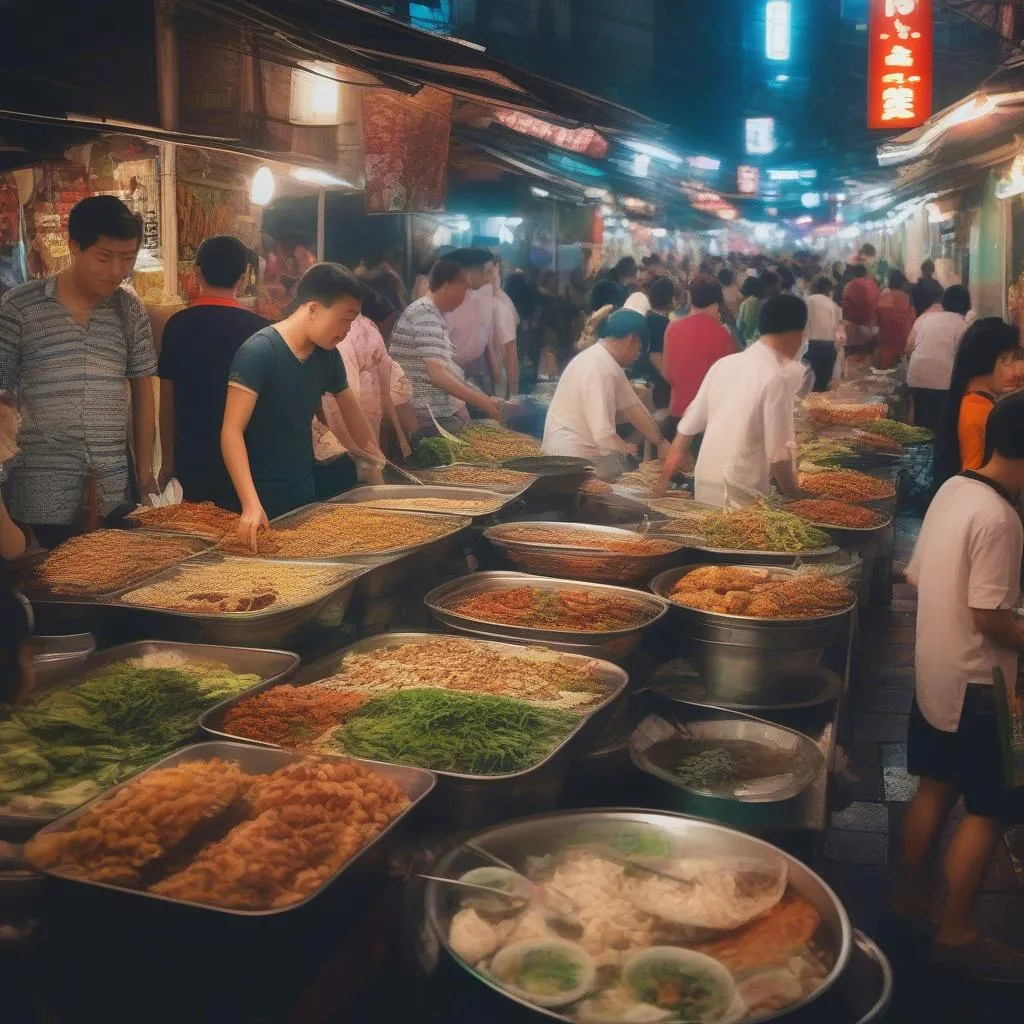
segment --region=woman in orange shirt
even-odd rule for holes
[[[963,335],[954,362],[946,421],[936,440],[935,448],[934,477],[936,489],[952,476],[962,471],[979,469],[985,462],[985,437],[987,421],[998,396],[1007,390],[1015,363],[1019,356],[1019,330],[996,316],[975,321]]]

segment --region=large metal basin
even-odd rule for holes
[[[139,898],[192,907],[201,910],[244,917],[264,918],[294,911],[314,900],[342,875],[349,875],[354,880],[359,877],[357,869],[371,856],[371,851],[381,854],[383,845],[399,824],[434,788],[435,779],[432,773],[420,769],[351,758],[351,761],[395,782],[410,798],[410,806],[389,823],[383,830],[331,875],[324,879],[320,887],[302,900],[284,907],[265,910],[246,910],[187,901],[106,883],[63,875],[56,871],[43,871],[47,876],[90,887],[131,893]],[[269,774],[278,768],[302,759],[302,755],[283,750],[228,742],[208,742],[185,747],[158,762],[144,772],[123,783],[42,829],[40,835],[70,830],[81,815],[125,786],[153,771],[192,761],[228,760],[237,762],[246,773],[256,775]]]
[[[536,542],[517,539],[512,535],[514,530],[533,527],[575,532],[609,542],[637,540],[637,532],[606,526],[563,522],[526,521],[507,523],[487,528],[482,535],[519,570],[533,574],[614,584],[645,581],[668,566],[682,561],[683,543],[670,538],[663,539],[667,550],[658,554],[634,554],[604,550],[582,545]]]
[[[690,655],[706,684],[709,697],[754,704],[762,699],[766,690],[778,686],[788,676],[803,674],[819,665],[826,649],[839,638],[856,603],[854,599],[844,611],[812,619],[765,619],[695,610],[673,603],[668,597],[675,584],[688,573],[704,567],[706,563],[663,572],[651,582],[651,591],[670,601],[672,614],[690,650]],[[746,567],[767,569],[776,575],[795,575],[794,571],[763,564]]]
[[[502,468],[534,474],[538,478],[531,487],[529,492],[531,497],[573,497],[584,482],[592,475],[594,467],[589,461],[579,458],[544,455],[508,460],[501,463]]]
[[[814,1020],[814,1005],[840,979],[850,960],[854,940],[847,913],[833,891],[809,867],[773,845],[724,826],[677,814],[618,809],[536,816],[490,829],[472,836],[474,843],[523,871],[528,857],[559,852],[581,827],[645,826],[662,830],[681,853],[712,859],[723,856],[780,859],[787,864],[789,885],[815,908],[822,920],[814,939],[832,953],[835,963],[819,988],[811,995],[781,1011],[757,1017],[758,1021],[779,1019],[807,1007]],[[428,972],[433,967],[440,979],[442,965],[455,965],[465,982],[474,988],[483,984],[495,995],[489,1002],[494,1019],[513,1019],[502,1014],[502,1007],[518,1004],[524,1021],[539,1018],[564,1021],[568,1019],[557,1011],[541,1008],[516,998],[481,971],[468,966],[453,951],[448,940],[449,925],[461,899],[453,887],[427,881],[424,890],[424,912],[429,938],[421,948],[421,961]],[[454,879],[470,869],[489,863],[465,846],[458,846],[447,854],[430,873]],[[483,1002],[476,1009],[483,1012]],[[479,1016],[482,1021],[493,1016]]]
[[[575,653],[594,652],[594,656],[604,657],[614,661],[621,660],[638,647],[645,631],[661,620],[668,611],[668,605],[662,598],[621,587],[557,579],[519,573],[498,571],[472,574],[439,586],[426,595],[424,602],[435,618],[458,631],[479,637],[539,643]],[[625,630],[603,631],[587,631],[544,629],[489,622],[468,617],[448,609],[447,605],[454,600],[509,587],[528,587],[550,592],[573,590],[589,593],[607,592],[641,604],[650,612],[650,618],[641,625]]]
[[[621,668],[607,662],[596,664],[590,656],[566,655],[567,660],[595,669],[604,691],[599,704],[582,710],[580,723],[543,761],[518,773],[482,776],[436,770],[441,798],[434,802],[433,816],[447,826],[464,828],[537,809],[555,807],[575,754],[590,739],[599,734],[612,711],[612,706],[628,687],[629,677]],[[440,638],[438,634],[409,632],[383,634],[365,639],[304,666],[290,682],[294,685],[301,685],[334,675],[346,656],[386,650]],[[202,731],[215,738],[278,748],[234,734],[223,724],[227,713],[241,701],[277,683],[269,682],[260,684],[211,708],[198,720]],[[480,639],[481,645],[497,653],[513,654],[524,652],[524,645]]]

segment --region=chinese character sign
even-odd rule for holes
[[[932,100],[933,24],[933,0],[870,0],[868,91],[868,128],[896,132],[922,125],[931,114]]]

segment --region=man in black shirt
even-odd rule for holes
[[[675,285],[670,278],[662,276],[654,279],[649,286],[648,293],[652,308],[646,315],[650,336],[650,341],[647,359],[651,368],[649,378],[653,388],[653,402],[655,410],[667,409],[670,403],[671,387],[663,376],[664,364],[664,342],[665,334],[675,302]]]
[[[221,455],[220,437],[230,366],[236,353],[246,339],[269,325],[268,321],[242,306],[236,299],[237,290],[243,282],[250,258],[249,250],[234,236],[221,235],[207,238],[198,249],[195,266],[201,294],[192,306],[173,315],[166,324],[159,361],[160,392],[161,484],[176,475],[187,501],[211,501],[227,510],[240,511],[240,505]]]

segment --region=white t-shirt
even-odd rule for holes
[[[444,316],[454,351],[455,361],[463,368],[469,366],[482,356],[490,343],[494,315],[492,294],[489,284],[468,292],[464,301],[459,307]]]
[[[765,495],[769,492],[771,464],[792,460],[795,452],[794,392],[786,367],[794,362],[778,355],[760,340],[740,353],[723,358],[713,365],[679,424],[678,433],[689,436],[704,433],[695,471],[695,496],[698,501],[721,507],[726,505],[726,480]]]
[[[908,367],[907,380],[908,386],[938,390],[949,390],[953,366],[959,343],[968,325],[966,320],[961,314],[944,311],[923,314],[915,323],[908,338],[908,346],[913,345]]]
[[[632,406],[642,404],[620,365],[600,341],[571,359],[560,379],[548,411],[543,440],[543,449],[546,454],[575,457],[597,460],[612,453],[626,451],[627,447],[616,431],[617,414],[622,414]]]
[[[635,291],[625,301],[623,308],[637,312],[645,316],[652,309],[648,296],[642,291]]]
[[[808,308],[808,321],[805,337],[809,340],[834,342],[837,329],[842,317],[841,309],[829,296],[821,294],[814,294],[807,297],[805,301]]]
[[[1007,500],[990,484],[966,476],[955,476],[941,486],[927,513],[906,576],[918,589],[916,640],[916,697],[923,715],[933,727],[951,733],[958,728],[967,683],[992,684],[992,668],[999,665],[1009,686],[1013,686],[1017,675],[1017,653],[995,645],[976,629],[970,609],[987,610],[1013,608],[1019,596],[1024,533],[1019,516]]]

